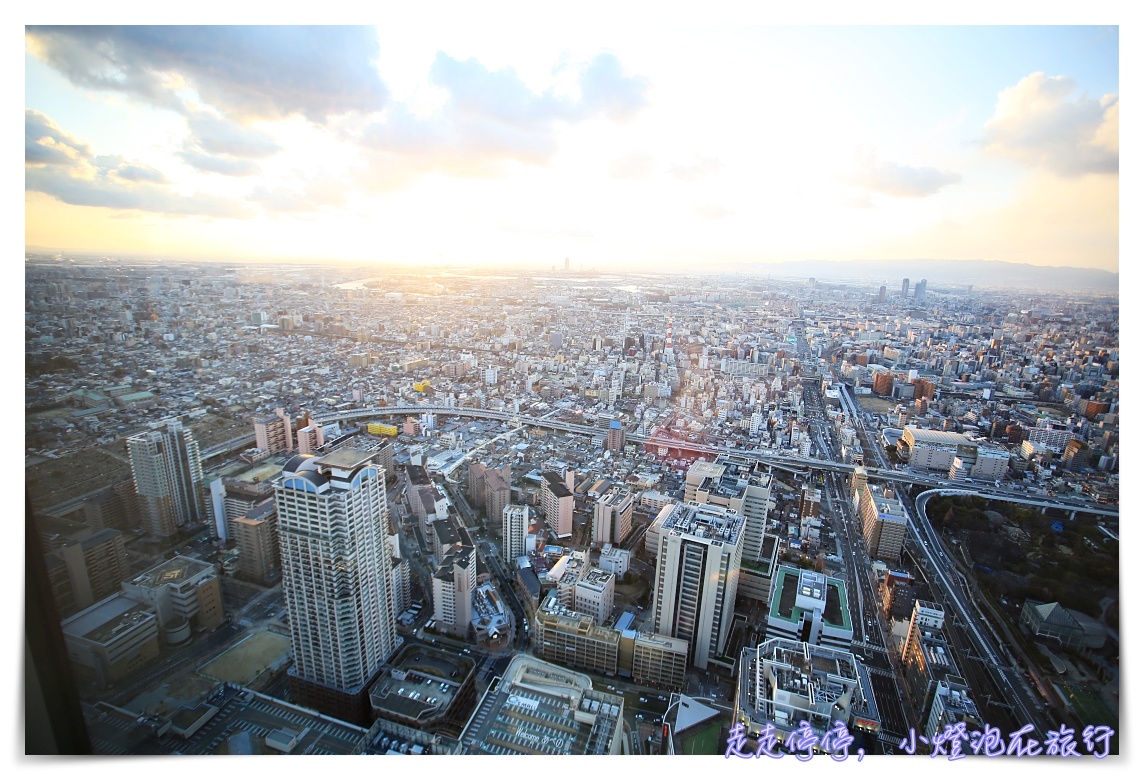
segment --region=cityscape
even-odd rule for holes
[[[673,83],[649,52],[583,54],[571,33],[552,88],[540,89],[526,62],[500,67],[443,34],[428,78],[451,95],[436,119],[387,63],[389,45],[416,62],[414,47],[373,28],[26,28],[25,463],[25,753],[122,756],[265,755],[705,756],[832,764],[888,756],[1120,757],[1120,323],[1117,239],[1117,28],[949,28],[790,30],[791,41],[941,43],[952,51],[974,38],[1005,40],[1015,54],[983,100],[980,147],[941,151],[937,117],[925,117],[934,166],[861,156],[858,170],[822,186],[857,187],[870,226],[804,231],[796,203],[774,208],[773,239],[755,245],[734,213],[714,217],[724,164],[700,153],[651,179],[658,148],[616,159],[609,176],[654,193],[672,176],[703,202],[633,250],[646,218],[634,207],[630,234],[592,213],[618,207],[615,190],[524,235],[518,222],[478,225],[504,185],[517,192],[536,176],[535,200],[577,173],[584,140],[666,110]],[[292,168],[302,190],[270,192],[279,158],[329,153],[357,132],[374,181]],[[980,226],[950,243],[925,209]],[[248,61],[221,68],[201,64],[227,45],[246,47]],[[292,49],[316,69],[305,90],[281,52]],[[1059,216],[1059,199],[1084,198],[1093,215]],[[1059,76],[1098,44],[1112,76],[1092,62]],[[1016,200],[984,215],[982,201],[1007,188]],[[159,150],[178,126],[191,134],[174,155]],[[698,245],[712,222],[727,224],[706,255]],[[117,112],[137,123],[120,132],[100,124]],[[372,219],[377,257],[358,256]],[[337,231],[321,258],[313,239]],[[177,179],[175,155],[197,173]],[[516,220],[539,213],[524,197]]]

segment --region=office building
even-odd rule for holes
[[[373,461],[373,453],[344,447],[325,456],[299,455],[289,461],[275,485],[283,583],[294,653],[294,664],[288,673],[295,696],[303,704],[354,723],[368,720],[368,687],[396,645],[394,594],[390,591],[392,558],[386,540],[389,522],[383,473]]]
[[[926,294],[927,280],[922,278],[915,286],[915,291],[914,296],[916,300],[923,300]]]
[[[691,648],[691,664],[703,669],[724,651],[732,623],[743,546],[745,519],[730,509],[708,505],[697,506],[677,504],[663,509],[656,569],[653,610],[655,633],[686,640]]]
[[[199,447],[192,433],[176,420],[167,420],[162,428],[131,436],[126,440],[136,491],[139,497],[142,518],[149,533],[159,537],[169,537],[185,526],[200,521],[203,517],[203,503],[201,494],[203,479]]]
[[[853,629],[845,584],[842,580],[830,577],[818,572],[780,565],[772,581],[766,633],[766,639],[787,639],[817,646],[849,649],[853,636]]]
[[[109,686],[137,673],[160,655],[159,620],[155,606],[116,593],[62,621],[61,628],[69,658],[80,682],[92,682],[100,686]]]
[[[579,612],[593,616],[600,625],[604,624],[610,619],[614,604],[615,588],[615,575],[597,568],[589,568],[585,575],[578,580],[574,587],[574,609]]]
[[[594,616],[560,605],[556,593],[550,593],[540,604],[535,615],[535,629],[532,635],[532,651],[539,657],[547,661],[612,677],[618,676],[632,679],[636,684],[675,690],[683,688],[688,662],[688,643],[680,639],[618,627],[605,627]]]
[[[740,657],[737,692],[732,721],[742,724],[748,740],[756,740],[768,724],[773,724],[775,736],[780,744],[805,721],[819,739],[839,721],[851,726],[853,709],[863,701],[864,691],[860,681],[858,661],[848,650],[818,646],[806,642],[774,637],[754,647],[744,648]]]
[[[728,508],[745,518],[742,559],[750,563],[759,563],[765,560],[763,539],[769,513],[772,508],[771,495],[772,477],[767,466],[759,462],[723,454],[713,463],[698,461],[689,469],[685,484],[685,503],[707,504]]]
[[[542,475],[540,498],[540,503],[546,525],[559,538],[571,537],[573,526],[574,498],[573,491],[573,472],[568,471],[564,478],[554,471],[544,471]]]
[[[605,571],[611,571],[618,579],[622,579],[628,572],[631,561],[631,551],[606,543],[601,550],[599,557],[599,567]]]
[[[866,484],[859,495],[858,513],[867,552],[874,559],[897,562],[900,558],[901,550],[905,540],[909,521],[905,510],[891,488],[875,488]]]
[[[907,298],[909,293],[910,282],[909,278],[903,278],[901,288],[901,298]]]
[[[592,531],[593,544],[599,546],[610,543],[619,544],[625,540],[631,531],[634,497],[630,491],[613,488],[598,499],[595,507]]]
[[[273,415],[260,415],[252,418],[255,435],[255,446],[262,451],[272,455],[293,451],[292,421],[284,412],[283,408],[276,408]]]
[[[496,686],[488,689],[480,701],[460,737],[464,753],[471,755],[619,755],[623,749],[623,697],[594,689],[590,677],[524,654],[517,654]]]
[[[196,559],[183,556],[177,556],[153,567],[122,583],[122,593],[129,598],[154,607],[161,626],[161,635],[165,644],[178,645],[190,639],[194,628],[211,629],[219,627],[225,619],[220,582],[215,565]]]
[[[502,542],[501,553],[504,560],[511,564],[519,557],[526,554],[526,546],[530,523],[528,506],[523,505],[511,504],[504,507],[502,514]]]
[[[941,606],[917,599],[902,650],[902,669],[905,682],[905,704],[910,715],[917,722],[925,724],[925,734],[940,733],[947,724],[965,722],[969,731],[980,726],[982,722],[966,682],[957,665],[957,653],[943,632],[944,614]]]

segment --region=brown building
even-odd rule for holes
[[[257,505],[246,514],[228,522],[228,534],[232,543],[239,551],[237,566],[237,573],[244,578],[259,582],[267,582],[274,578],[273,574],[279,570],[279,544],[277,530],[277,513],[275,501],[271,498]]]
[[[45,555],[45,564],[48,571],[54,598],[61,617],[68,616],[118,592],[122,581],[128,576],[127,561],[122,532],[114,529],[102,529],[68,540]]]
[[[889,372],[881,372],[876,374],[873,380],[872,389],[875,394],[885,396],[889,396],[893,393],[894,379],[894,375]]]

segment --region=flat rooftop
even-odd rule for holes
[[[800,585],[800,571],[785,566],[779,568],[776,575],[778,582],[773,586],[776,590],[777,599],[772,599],[770,614],[772,617],[797,621],[801,620],[803,609],[796,606]],[[844,582],[838,579],[817,574],[825,583],[825,605],[823,609],[823,622],[829,625],[841,627],[848,630],[852,629]]]
[[[319,458],[315,461],[316,465],[349,471],[371,460],[376,453],[350,447],[343,447]]]
[[[212,692],[199,706],[219,708],[217,712],[189,738],[180,737],[172,730],[162,737],[155,737],[127,712],[96,704],[99,714],[87,720],[93,745],[98,753],[149,755],[220,755],[281,754],[277,750],[266,745],[266,737],[275,732],[298,736],[298,741],[290,755],[345,755],[366,750],[368,730],[320,715],[292,704],[233,686],[224,685]]]
[[[148,620],[156,620],[156,615],[154,609],[123,595],[117,595],[97,603],[62,622],[61,627],[63,633],[76,637],[82,637],[91,641],[101,643]]]
[[[213,565],[200,560],[183,556],[177,556],[155,566],[132,578],[129,583],[150,588],[154,588],[169,584],[175,584],[183,582],[209,569],[213,570]]]
[[[467,754],[490,755],[604,755],[609,754],[623,715],[623,697],[593,690],[590,677],[519,654],[508,667],[499,685],[486,693],[461,736]]]

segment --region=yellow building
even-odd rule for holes
[[[367,424],[367,431],[369,434],[380,435],[395,436],[398,434],[398,430],[397,426],[378,422],[371,422]]]

